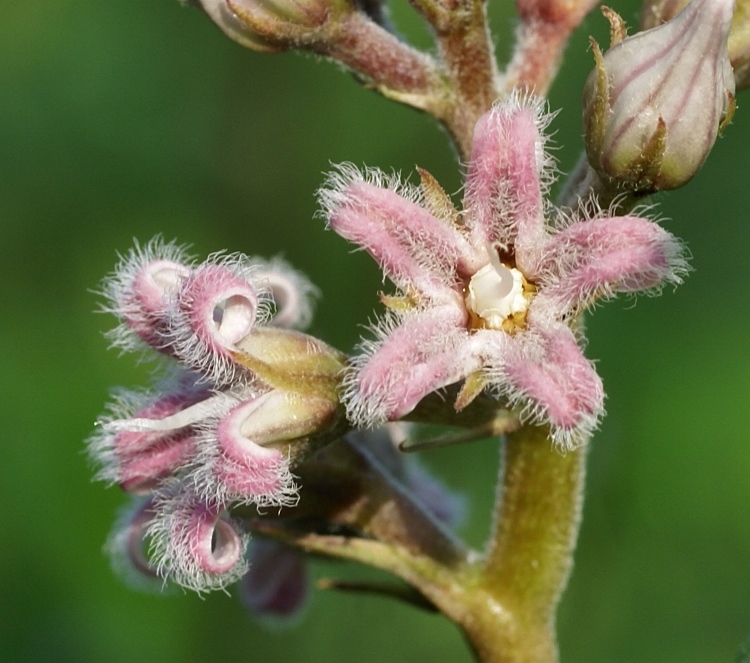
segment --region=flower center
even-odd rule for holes
[[[488,247],[490,262],[474,274],[465,290],[465,302],[471,316],[473,328],[487,328],[501,330],[511,333],[525,326],[525,320],[531,295],[535,290],[533,286],[527,282],[522,273],[516,268],[507,266],[500,261],[494,249]]]

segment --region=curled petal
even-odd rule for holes
[[[152,541],[153,564],[161,577],[198,592],[223,588],[239,579],[247,569],[244,554],[248,538],[234,523],[224,516],[220,508],[204,504],[189,493],[181,492],[174,496],[163,499],[156,505],[157,514],[148,527],[147,533]]]
[[[139,499],[127,508],[118,519],[104,547],[110,556],[113,569],[124,581],[134,588],[153,591],[161,589],[163,584],[157,573],[146,552],[146,532],[149,524],[154,515],[152,499]]]
[[[550,305],[556,311],[565,313],[582,309],[598,298],[611,296],[618,292],[635,292],[653,289],[669,282],[679,284],[687,268],[681,245],[676,238],[655,223],[639,217],[600,218],[575,223],[556,234],[551,244],[552,261],[556,263],[559,276],[548,284],[539,295],[538,310]]]
[[[373,171],[368,173],[373,182],[369,182],[354,168],[341,167],[341,172],[330,176],[328,186],[319,193],[331,228],[341,236],[365,248],[380,265],[386,275],[398,286],[408,292],[417,292],[432,300],[444,301],[453,297],[452,287],[457,280],[454,270],[467,271],[462,266],[473,252],[455,227],[436,218],[422,206],[424,202],[419,190],[400,186],[397,180]]]
[[[221,384],[236,379],[241,371],[232,359],[235,345],[251,332],[256,323],[264,318],[267,313],[267,305],[264,292],[255,285],[252,275],[253,267],[241,256],[222,257],[220,261],[211,260],[199,267],[185,280],[176,296],[171,323],[173,352],[190,367],[202,373],[212,382]]]
[[[293,269],[283,260],[277,258],[268,262],[258,261],[258,268],[255,273],[256,281],[269,291],[274,307],[273,316],[270,322],[273,326],[298,329],[303,329],[309,325],[312,319],[313,309],[312,300],[319,294],[317,288],[301,273]]]
[[[297,418],[294,406],[283,392],[272,391],[249,399],[235,407],[208,428],[200,441],[200,449],[191,478],[201,495],[212,501],[239,501],[266,506],[294,505],[297,499],[297,489],[286,458],[281,451],[265,444],[297,438],[297,428],[305,416]]]
[[[181,282],[190,275],[192,261],[183,248],[173,243],[164,243],[159,237],[142,246],[136,243],[135,247],[121,259],[114,271],[104,282],[101,292],[108,301],[101,310],[115,314],[123,323],[107,334],[112,345],[127,350],[137,349],[142,341],[161,352],[169,354],[170,350],[164,339],[170,297],[178,289]]]
[[[386,319],[376,331],[380,337],[380,342],[364,342],[362,346],[364,353],[356,358],[351,371],[344,380],[346,390],[343,397],[349,418],[355,425],[369,426],[400,418],[412,410],[430,392],[458,381],[480,367],[478,360],[469,353],[468,335],[465,329],[465,312],[453,306],[441,306],[410,314],[402,320],[393,317]]]
[[[249,610],[262,619],[271,619],[284,622],[295,618],[305,606],[309,597],[309,579],[308,566],[304,555],[299,551],[276,541],[256,538],[249,547],[249,568],[240,585],[243,601]]]

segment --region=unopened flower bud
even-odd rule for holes
[[[247,27],[229,8],[225,0],[186,0],[186,4],[190,4],[201,8],[211,19],[230,39],[251,50],[262,52],[275,52],[282,50]]]
[[[346,359],[343,354],[316,338],[297,331],[270,327],[259,327],[237,344],[234,358],[237,363],[271,386],[302,393],[331,395],[336,390],[339,380],[339,376],[346,364]]]
[[[263,0],[199,0],[204,9],[227,35],[254,50],[276,51],[305,46],[327,40],[322,30],[333,20],[354,11],[353,5],[347,0],[280,0],[276,2],[267,2]]]
[[[734,72],[736,86],[738,90],[750,87],[750,0],[736,0],[736,5],[728,42],[728,53]]]
[[[684,10],[667,23],[620,41],[604,54],[594,45],[596,68],[589,77],[584,90],[584,116],[587,154],[591,165],[606,179],[623,188],[643,194],[680,187],[694,176],[710,152],[722,124],[728,122],[733,111],[735,85],[727,50],[727,41],[734,8],[734,0],[693,0]]]
[[[735,0],[735,9],[728,40],[728,56],[734,72],[736,89],[740,90],[750,86],[750,0]],[[674,17],[688,4],[689,0],[651,0],[643,4],[641,15],[641,29],[645,30],[658,26]]]
[[[248,553],[249,561],[249,570],[240,582],[240,590],[243,601],[250,611],[260,619],[283,623],[288,622],[298,616],[308,600],[309,594],[309,580],[308,563],[303,553],[282,543],[269,539],[255,539],[250,544]]]

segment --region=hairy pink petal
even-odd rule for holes
[[[453,306],[441,306],[411,314],[399,325],[384,336],[385,340],[369,356],[365,356],[348,379],[348,389],[345,397],[349,402],[350,413],[357,422],[365,425],[398,419],[409,412],[429,393],[463,378],[478,367],[478,360],[469,355],[468,333],[462,328],[465,323],[465,312]]]
[[[241,538],[232,525],[227,521],[222,519],[217,512],[203,505],[197,505],[186,524],[185,532],[175,533],[175,541],[184,536],[189,548],[188,554],[192,556],[200,568],[207,573],[218,575],[229,572],[241,559],[243,547]]]
[[[317,288],[302,274],[292,268],[283,260],[277,258],[270,261],[259,261],[259,266],[255,273],[256,280],[269,290],[274,306],[274,312],[271,324],[278,327],[302,329],[308,326],[312,320],[313,310],[312,300],[319,294]]]
[[[685,264],[678,241],[669,233],[653,222],[637,217],[613,217],[595,219],[574,224],[555,235],[551,245],[552,259],[559,267],[559,278],[549,283],[540,294],[539,306],[548,301],[562,312],[586,307],[595,297],[608,296],[618,292],[635,292],[657,287],[665,282],[679,283],[681,274],[685,271]]]
[[[186,279],[177,295],[176,306],[171,319],[172,344],[175,355],[193,369],[202,373],[211,381],[217,383],[231,382],[244,371],[234,362],[233,355],[236,345],[252,331],[258,317],[260,300],[257,291],[242,273],[238,274],[244,266],[239,266],[236,270],[227,265],[208,262],[199,267]]]
[[[278,449],[262,446],[263,443],[275,441],[273,433],[279,426],[276,415],[279,408],[278,398],[284,397],[277,392],[271,392],[244,402],[233,409],[219,421],[216,431],[216,447],[206,453],[215,454],[208,467],[219,486],[220,496],[249,500],[262,504],[286,504],[294,493],[294,486],[285,457]],[[204,482],[210,492],[210,482],[207,478]],[[289,417],[285,409],[282,416]]]
[[[354,182],[341,193],[342,202],[330,217],[330,227],[343,237],[365,248],[380,265],[387,276],[398,286],[407,291],[417,291],[436,301],[451,296],[451,287],[456,281],[454,274],[457,264],[468,250],[459,233],[448,224],[439,220],[422,207],[389,189],[378,187],[365,182]]]
[[[190,324],[195,334],[209,349],[218,353],[223,353],[249,333],[255,323],[258,299],[252,286],[223,266],[217,265],[207,265],[198,269],[185,282],[180,292],[180,306],[187,311]]]
[[[555,328],[550,327],[539,333],[538,343],[531,344],[526,341],[512,344],[502,370],[510,387],[512,400],[525,405],[526,414],[536,423],[548,423],[552,426],[554,439],[565,446],[575,445],[578,439],[595,428],[599,418],[603,412],[603,388],[599,377],[591,364],[583,355],[570,329],[561,325]]]
[[[140,347],[139,341],[143,341],[157,351],[167,354],[172,353],[163,335],[168,331],[168,312],[170,299],[181,283],[190,273],[192,260],[182,248],[173,243],[166,243],[157,238],[142,246],[138,244],[121,258],[114,272],[104,281],[102,293],[108,301],[102,309],[115,315],[122,321],[119,326],[107,333],[113,345],[130,351]]]
[[[118,470],[118,481],[122,489],[132,494],[139,494],[154,490],[162,480],[187,464],[195,450],[195,439],[188,431],[180,435],[168,436],[150,447],[135,454],[122,456]]]
[[[539,111],[528,105],[509,103],[497,106],[480,118],[475,128],[473,145],[466,182],[466,191],[464,200],[465,222],[471,233],[472,241],[475,246],[497,243],[502,246],[515,245],[516,261],[520,269],[529,272],[535,271],[539,252],[539,242],[545,238],[541,177],[545,165],[542,139],[539,130]]]

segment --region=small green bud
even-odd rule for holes
[[[734,8],[734,0],[693,0],[681,13],[662,25],[617,42],[605,53],[593,42],[596,66],[587,81],[584,91],[584,119],[587,154],[592,167],[606,180],[620,188],[643,194],[681,187],[694,176],[707,157],[722,126],[729,122],[734,108],[734,78],[727,53],[727,41]],[[623,21],[608,9],[613,35],[623,35]]]

